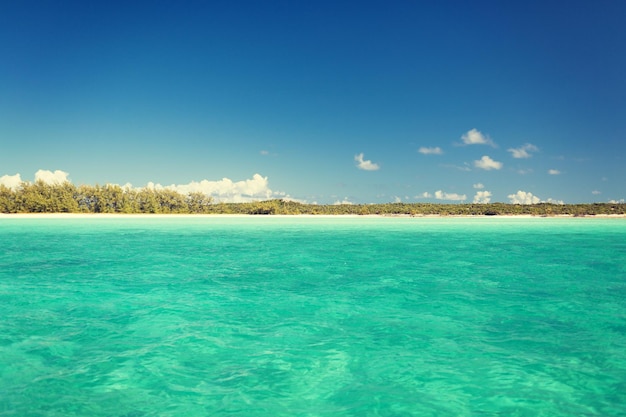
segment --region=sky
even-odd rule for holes
[[[423,1],[103,1],[34,1],[0,2],[0,183],[13,187],[21,181],[71,182],[77,185],[113,184],[205,192],[221,202],[277,198],[320,204],[346,203],[429,202],[583,203],[624,201],[626,195],[626,4],[623,0]]]

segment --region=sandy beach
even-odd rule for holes
[[[543,216],[538,216],[526,214],[516,215],[497,215],[493,216],[481,215],[449,215],[445,216],[439,215],[379,215],[375,214],[367,215],[350,214],[342,215],[321,215],[302,214],[286,215],[282,214],[264,215],[238,214],[147,214],[143,213],[137,214],[105,213],[0,213],[0,219],[92,219],[96,218],[109,219],[166,218],[246,218],[250,217],[269,218],[299,217],[304,218],[366,218],[368,217],[393,218],[491,218],[495,219],[500,218],[599,218],[605,219],[610,218],[620,219],[626,218],[626,215],[607,215],[603,214],[582,216],[565,215]]]

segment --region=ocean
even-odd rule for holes
[[[28,218],[0,217],[0,416],[89,416],[93,417],[208,416],[625,416],[626,412],[626,219],[519,218],[511,217],[467,218],[292,217],[275,216]]]

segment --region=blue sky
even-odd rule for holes
[[[314,1],[125,2],[43,1],[3,2],[0,6],[0,183],[39,179],[68,179],[77,184],[131,184],[135,187],[168,185],[180,190],[203,190],[224,201],[278,197],[312,203],[439,202],[526,202],[549,201],[571,203],[621,201],[626,195],[626,1],[532,1]]]

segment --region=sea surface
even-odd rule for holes
[[[17,218],[0,218],[0,416],[88,416],[92,417],[205,416],[626,416],[626,219],[500,218],[247,217]]]

